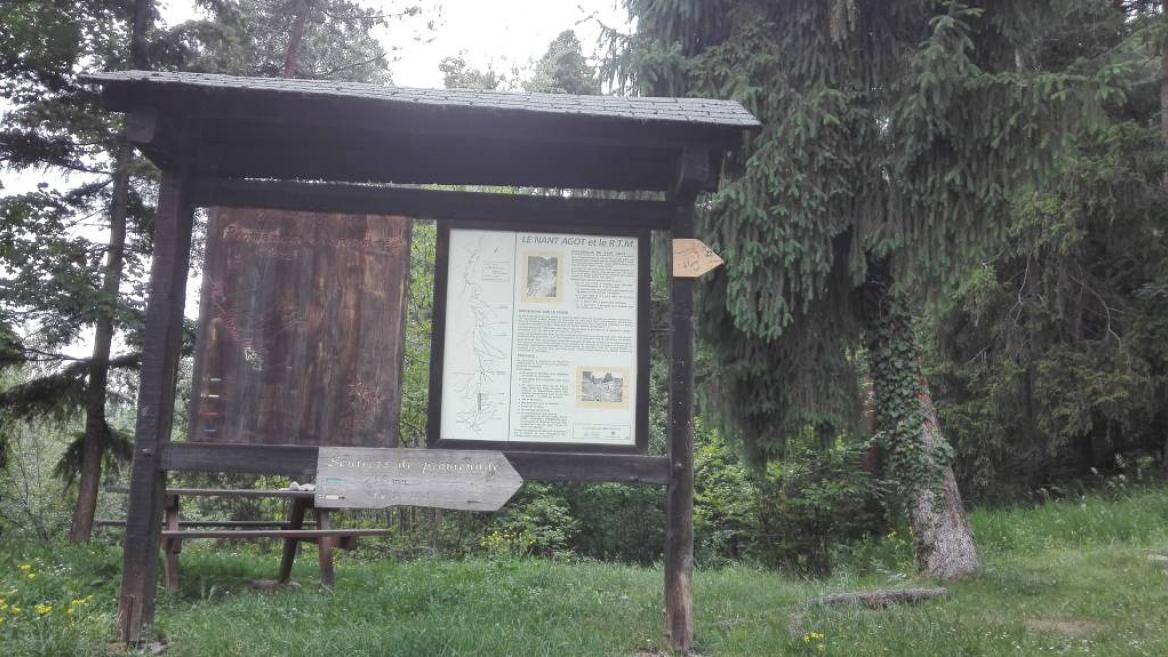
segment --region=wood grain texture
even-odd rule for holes
[[[247,528],[262,528],[287,529],[292,528],[289,521],[277,520],[179,520],[177,528],[194,527]],[[111,519],[99,519],[95,521],[95,527],[122,527],[126,524],[125,520]]]
[[[213,210],[209,224],[191,418],[191,441],[223,443],[390,446],[396,444],[399,425],[404,305],[408,267],[409,221],[402,216],[348,215],[239,208]]]
[[[134,454],[132,463],[129,503],[123,547],[123,565],[118,618],[118,638],[125,643],[139,643],[153,618],[158,571],[160,532],[164,502],[165,476],[160,457],[163,445],[169,441],[172,426],[174,398],[182,333],[182,322],[189,262],[193,215],[186,188],[187,172],[164,172],[160,186],[158,207],[154,227],[154,247],[143,341]]]
[[[694,466],[693,459],[694,431],[693,413],[694,399],[694,354],[695,350],[694,279],[674,277],[671,284],[671,314],[672,322],[670,376],[670,428],[668,450],[670,477],[666,494],[666,529],[664,558],[665,638],[670,647],[683,655],[689,654],[693,644],[693,594],[692,587],[694,560],[693,551]],[[673,240],[694,238],[693,188],[687,192],[683,187],[679,195],[673,230]],[[678,178],[683,182],[688,178],[701,176],[682,171]]]
[[[699,278],[706,273],[722,265],[725,261],[699,239],[674,238],[672,242],[672,275],[676,278]]]
[[[318,559],[322,586],[331,590],[335,582],[335,577],[332,554],[332,549],[335,543],[335,534],[327,533],[317,537]],[[332,527],[330,514],[328,510],[319,508],[313,508],[314,516],[320,531],[329,532]],[[350,532],[350,536],[355,535]],[[307,530],[299,530],[302,532]]]
[[[299,490],[273,489],[219,489],[197,488],[167,488],[167,494],[185,497],[254,497],[291,498],[295,499],[304,498],[311,499],[314,495],[313,491]]]
[[[318,449],[312,446],[282,446],[191,443],[171,443],[165,446],[162,462],[168,471],[249,473],[256,474],[282,474],[295,477],[315,478]],[[634,455],[505,451],[505,455],[524,480],[545,481],[606,481],[658,485],[665,484],[669,479],[669,462],[666,457]]]
[[[290,580],[292,570],[299,546],[299,542],[293,539],[286,538],[283,545],[281,563],[278,576],[278,582],[285,583]],[[288,529],[299,530],[303,528],[305,513],[311,505],[311,498],[299,498],[291,500],[288,518]]]
[[[671,226],[673,205],[664,201],[566,197],[437,190],[413,188],[316,182],[200,178],[192,181],[192,198],[195,205],[227,207],[257,207],[306,211],[363,214],[395,214],[432,219],[472,222],[511,222],[518,226],[540,227],[546,230],[572,226],[656,229],[665,230]]]
[[[162,541],[165,558],[164,565],[165,583],[167,588],[172,591],[177,591],[179,587],[179,567],[178,556],[181,551],[181,539],[173,538],[164,538]],[[180,527],[180,502],[177,496],[169,494],[165,498],[165,528],[169,531],[178,531]]]
[[[316,508],[386,508],[394,506],[410,506],[469,511],[497,511],[521,488],[523,480],[502,453],[497,451],[429,449],[382,449],[335,447],[320,447],[319,451],[315,503]]]
[[[387,529],[325,529],[280,530],[182,530],[176,531],[164,530],[161,534],[165,537],[180,537],[186,539],[244,539],[267,538],[281,538],[305,540],[349,536],[375,536],[388,535],[391,531]]]
[[[191,164],[200,175],[234,178],[302,179],[359,182],[390,182],[400,184],[451,184],[554,187],[584,189],[667,191],[673,182],[669,173],[677,157],[674,150],[645,148],[632,149],[588,144],[541,144],[531,147],[491,136],[470,140],[446,136],[395,134],[388,138],[344,128],[322,137],[315,126],[295,127],[273,141],[249,142],[201,142]],[[141,149],[151,160],[167,161],[169,154],[151,145]],[[264,126],[258,123],[239,127],[250,133],[263,132]],[[305,133],[324,138],[320,144],[305,143]],[[297,130],[300,138],[290,137]]]

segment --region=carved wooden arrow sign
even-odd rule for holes
[[[723,264],[724,260],[700,240],[689,238],[672,239],[673,277],[678,278],[697,278],[711,270]]]
[[[335,447],[319,447],[315,506],[323,508],[383,508],[393,506],[410,506],[477,511],[495,511],[502,507],[524,482],[501,451]]]

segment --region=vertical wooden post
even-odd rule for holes
[[[279,583],[287,583],[290,579],[300,540],[296,538],[284,538],[282,558],[278,578]],[[302,529],[304,516],[312,501],[307,498],[294,498],[290,503],[288,529]]]
[[[162,540],[164,559],[165,584],[168,589],[177,592],[179,588],[179,561],[178,556],[181,551],[181,538],[173,537]],[[165,526],[167,530],[176,531],[180,530],[180,501],[178,495],[166,494],[164,506],[165,514]]]
[[[666,509],[667,521],[664,558],[665,592],[665,638],[670,647],[684,655],[690,652],[693,642],[693,517],[694,497],[693,464],[694,429],[693,425],[695,328],[694,311],[694,279],[673,278],[671,286],[672,324],[670,378],[670,434],[668,448],[670,479],[667,489]],[[676,207],[672,227],[672,239],[695,238],[694,200],[709,176],[709,153],[686,148],[681,158],[678,181],[673,196]]]
[[[319,567],[322,587],[331,590],[334,586],[335,580],[332,550],[335,538],[322,536],[317,539]],[[317,529],[322,530],[332,529],[331,519],[328,509],[314,508],[314,513],[317,525]]]
[[[161,518],[164,504],[165,473],[162,468],[160,449],[169,439],[172,426],[175,389],[182,334],[182,323],[189,261],[193,215],[187,192],[186,172],[165,172],[162,178],[154,230],[154,247],[141,367],[135,445],[131,474],[130,495],[124,542],[124,556],[118,622],[118,639],[127,643],[141,642],[144,628],[152,622],[157,585]]]

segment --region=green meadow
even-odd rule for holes
[[[947,599],[882,609],[822,607],[812,602],[825,593],[934,585],[911,577],[911,549],[905,537],[895,534],[849,548],[834,576],[823,580],[800,579],[747,565],[697,570],[695,585],[698,654],[710,656],[803,655],[949,657],[1028,655],[1163,656],[1168,647],[1168,492],[1153,490],[1004,510],[980,510],[971,515],[985,566],[978,577],[952,585]],[[164,645],[166,655],[177,657],[418,656],[646,656],[663,654],[661,568],[591,562],[508,558],[400,561],[375,557],[377,545],[340,557],[336,590],[321,590],[310,546],[297,565],[294,586],[280,589],[256,588],[255,581],[273,577],[278,561],[277,550],[239,543],[191,542],[183,551],[183,590],[161,595],[150,651]],[[111,642],[121,551],[111,544],[64,548],[27,544],[0,547],[0,640],[5,657],[112,654],[120,650]]]

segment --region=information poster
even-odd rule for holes
[[[440,438],[446,440],[634,445],[636,441],[638,241],[637,237],[451,229],[449,246]]]

